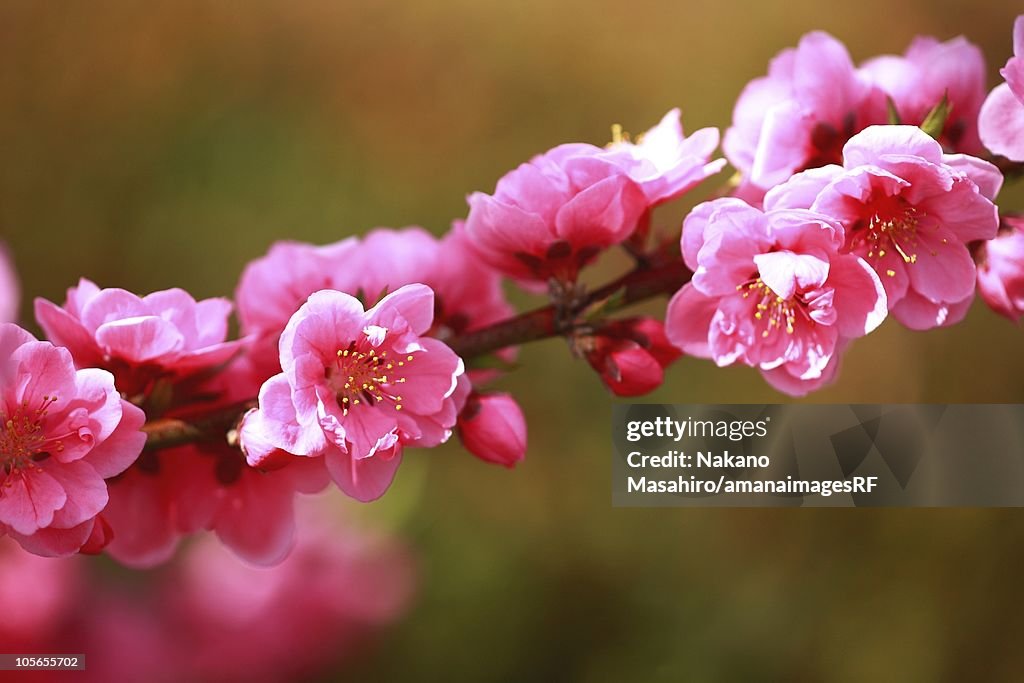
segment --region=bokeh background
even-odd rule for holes
[[[855,60],[902,51],[915,34],[966,35],[987,53],[992,86],[1011,49],[1011,23],[1020,6],[1010,1],[891,0],[763,2],[388,0],[373,2],[2,2],[0,10],[0,235],[13,249],[27,295],[60,299],[79,276],[141,292],[181,285],[197,296],[231,295],[243,265],[281,237],[325,243],[378,226],[420,224],[439,234],[466,211],[464,199],[531,155],[564,141],[607,142],[612,122],[638,133],[679,105],[686,129],[728,125],[734,100],[745,82],[765,72],[769,58],[810,29],[824,28],[846,42]],[[568,362],[565,344],[555,340],[522,349],[521,369],[500,381],[521,400],[530,423],[529,457],[513,472],[483,465],[454,445],[410,455],[386,499],[351,513],[404,539],[418,556],[419,592],[408,615],[376,644],[323,675],[363,680],[804,681],[1020,680],[1022,670],[1024,513],[1014,510],[635,510],[610,507],[609,397],[584,362]],[[920,335],[889,323],[851,349],[838,383],[806,400],[818,402],[1024,402],[1022,331],[978,304],[961,326]],[[752,371],[683,358],[651,402],[782,402]],[[1004,208],[1024,210],[1024,193],[1012,188],[1001,197]],[[658,215],[667,226],[685,214],[687,200]],[[625,264],[611,258],[593,276],[608,278]]]

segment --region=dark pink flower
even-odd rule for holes
[[[785,181],[795,172],[839,161],[843,144],[854,134],[870,124],[886,122],[885,96],[862,74],[857,71],[844,45],[827,33],[813,32],[804,36],[797,47],[784,50],[772,60],[767,76],[752,80],[743,90],[734,108],[732,125],[725,134],[723,148],[728,159],[743,175],[745,182],[763,190]]]
[[[407,285],[384,297],[377,305],[367,311],[353,296],[330,290],[314,293],[290,320],[280,340],[280,356],[283,372],[267,381],[260,390],[259,409],[249,412],[241,427],[242,443],[251,465],[258,465],[282,451],[299,456],[322,456],[333,479],[348,495],[364,501],[379,497],[390,485],[405,445],[434,446],[448,439],[469,385],[458,381],[464,372],[462,360],[440,341],[422,336],[433,325],[434,293],[424,285]]]
[[[828,216],[805,210],[782,210],[763,212],[735,199],[722,199],[698,205],[685,220],[682,241],[684,260],[694,274],[691,282],[673,297],[668,308],[665,328],[668,338],[688,355],[713,359],[720,367],[740,362],[760,369],[767,381],[780,390],[797,396],[806,393],[832,379],[839,353],[848,340],[865,335],[879,325],[886,315],[885,293],[877,275],[862,259],[839,251],[844,241],[843,227]]]
[[[573,281],[581,267],[592,261],[601,250],[624,241],[645,221],[651,207],[678,196],[722,167],[722,163],[707,161],[717,142],[717,132],[706,128],[687,141],[678,123],[678,112],[671,112],[637,144],[619,142],[606,149],[580,143],[561,145],[523,164],[499,180],[493,194],[477,192],[468,197],[470,210],[465,229],[476,252],[490,265],[508,275],[526,280],[545,280],[552,277]]]
[[[992,200],[998,191],[1003,178],[994,165],[971,156],[943,154],[941,145],[915,126],[874,126],[853,137],[844,148],[844,164],[801,173],[767,194],[764,208],[806,207],[841,222],[845,229],[845,249],[865,259],[879,275],[886,290],[890,310],[899,321],[915,330],[959,322],[973,299],[976,271],[967,243],[994,238],[998,227],[998,214]]]
[[[459,417],[458,424],[459,434],[465,448],[482,460],[512,468],[525,457],[527,442],[527,425],[521,409],[513,397],[506,393],[471,394]]]
[[[1024,15],[1020,15],[1015,21],[1013,33],[1013,44],[1014,56],[1010,58],[1000,72],[1005,79],[1004,83],[996,87],[986,99],[980,113],[979,123],[982,141],[989,150],[1015,161],[1024,161]]]
[[[664,369],[681,355],[665,335],[664,326],[661,322],[652,318],[643,317],[617,321],[605,327],[590,340],[591,347],[586,354],[588,362],[596,370],[607,387],[618,396],[636,396],[646,394],[660,386],[664,378]]]
[[[13,324],[0,324],[0,530],[9,534],[30,551],[42,555],[66,555],[77,551],[88,541],[93,531],[94,519],[108,502],[106,479],[124,471],[140,454],[146,436],[140,430],[145,418],[142,411],[119,398],[111,373],[96,369],[76,370],[68,350],[41,342]]]
[[[232,306],[227,299],[209,299],[197,302],[185,291],[178,289],[160,291],[141,297],[119,288],[101,289],[83,278],[77,287],[69,289],[66,304],[61,308],[43,299],[35,300],[36,319],[52,341],[69,349],[78,367],[102,367],[114,373],[120,390],[128,395],[147,392],[155,380],[164,377],[179,379],[226,363],[241,349],[241,341],[226,341],[228,320]]]
[[[1024,219],[1017,217],[1005,217],[998,237],[982,244],[978,257],[978,290],[985,302],[996,312],[1018,323],[1024,311]]]
[[[17,318],[20,300],[20,288],[14,265],[8,250],[4,244],[0,242],[0,323],[9,322],[15,322]]]
[[[918,126],[922,124],[933,108],[946,98],[951,108],[938,141],[948,150],[976,155],[981,149],[977,121],[980,108],[985,97],[986,68],[984,56],[979,48],[961,36],[942,43],[932,37],[919,36],[913,40],[903,56],[884,55],[867,61],[861,66],[861,73],[889,96],[899,116],[900,123]]]

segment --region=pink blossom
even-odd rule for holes
[[[4,244],[0,241],[0,323],[9,322],[15,322],[17,318],[20,300],[20,290],[18,280],[14,266],[8,250]]]
[[[877,275],[856,255],[839,253],[844,241],[843,227],[828,216],[805,210],[781,210],[762,212],[735,198],[702,203],[685,219],[682,242],[685,263],[694,273],[692,280],[671,299],[665,325],[667,337],[686,354],[713,359],[720,367],[739,362],[759,368],[764,376],[776,389],[799,396],[822,385],[833,377],[839,353],[848,340],[865,335],[879,325],[886,315],[885,293]]]
[[[26,552],[11,539],[0,539],[0,602],[3,606],[3,617],[0,621],[0,643],[10,652],[37,652],[40,644],[48,642],[54,632],[61,628],[78,599],[82,588],[81,564],[75,559],[54,560],[50,558],[42,558]]]
[[[951,108],[938,141],[948,150],[972,154],[977,154],[981,149],[977,123],[978,114],[985,96],[986,68],[984,56],[979,48],[961,36],[942,43],[933,37],[917,36],[902,56],[885,55],[866,61],[861,67],[861,72],[889,96],[902,124],[921,125],[933,108],[946,98]]]
[[[177,379],[224,364],[239,351],[241,342],[226,341],[231,304],[227,299],[209,299],[197,302],[186,292],[180,289],[158,291],[141,298],[123,289],[101,289],[87,279],[82,279],[77,287],[69,289],[66,304],[61,308],[42,298],[35,301],[36,318],[52,342],[68,347],[78,367],[102,367],[114,373],[120,390],[129,395],[148,391],[155,380],[164,377]]]
[[[104,479],[122,473],[140,454],[146,436],[139,431],[146,418],[140,410],[120,398],[109,372],[96,369],[76,370],[68,350],[37,340],[20,328],[10,323],[0,325],[0,476],[0,530],[12,536],[28,550],[41,555],[64,555],[74,553],[90,540],[96,516],[109,500]]]
[[[1017,217],[1005,217],[999,234],[996,238],[984,243],[978,255],[978,290],[985,302],[996,312],[1018,323],[1024,311],[1024,219]]]
[[[458,424],[460,438],[467,450],[486,462],[512,467],[525,458],[527,442],[527,425],[521,409],[513,397],[506,393],[472,394],[459,417]]]
[[[296,494],[321,491],[329,481],[322,459],[291,458],[257,468],[250,466],[237,448],[223,440],[145,453],[129,470],[109,483],[110,501],[102,516],[112,530],[114,538],[107,551],[117,560],[132,567],[151,567],[170,559],[184,535],[209,530],[240,557],[258,566],[280,563],[292,548],[295,528],[293,502]],[[256,394],[260,387],[244,357],[196,388],[190,398],[202,397],[201,408],[208,411],[239,404]],[[164,417],[190,419],[187,408],[171,410]]]
[[[358,239],[353,237],[328,245],[320,246],[290,241],[276,242],[266,255],[249,263],[244,270],[235,294],[242,334],[254,339],[248,353],[256,370],[265,373],[263,379],[279,371],[278,350],[278,339],[289,319],[311,294],[322,289],[333,289],[355,295],[359,288],[358,279],[361,274],[357,252]]]
[[[283,372],[269,379],[260,390],[259,409],[249,412],[241,427],[242,444],[251,465],[258,465],[282,451],[299,456],[322,456],[333,479],[344,492],[360,500],[374,500],[387,490],[399,464],[403,445],[434,446],[448,439],[469,386],[459,381],[464,372],[462,360],[440,341],[422,336],[433,325],[434,295],[425,285],[407,285],[384,297],[377,305],[367,311],[353,296],[330,290],[314,293],[290,320],[280,340],[280,355]]]
[[[554,277],[569,281],[603,249],[626,240],[646,219],[650,208],[681,194],[704,178],[720,170],[722,163],[707,161],[717,142],[717,130],[705,129],[686,140],[678,123],[678,111],[671,112],[637,144],[618,142],[606,150],[584,143],[563,144],[523,164],[499,180],[493,194],[477,192],[468,197],[470,210],[465,227],[473,248],[485,262],[510,276],[527,280],[544,280]]]
[[[885,96],[865,76],[857,71],[844,45],[827,33],[813,32],[804,36],[797,47],[784,50],[771,61],[767,76],[752,80],[743,90],[734,108],[732,125],[725,134],[723,148],[728,159],[743,175],[746,182],[758,188],[767,189],[784,181],[797,171],[837,162],[843,145],[848,138],[869,124],[886,122]]]
[[[660,386],[664,378],[664,369],[679,357],[679,352],[666,337],[663,324],[657,320],[645,317],[617,321],[604,327],[591,341],[592,346],[587,353],[587,360],[598,373],[607,387],[618,396],[636,396],[646,394]]]
[[[992,202],[1003,180],[995,166],[971,156],[943,154],[941,145],[915,126],[874,126],[853,137],[844,148],[844,164],[805,172],[769,192],[765,199],[765,209],[791,207],[807,208],[841,221],[847,234],[844,249],[864,258],[879,275],[886,290],[889,308],[898,320],[914,330],[955,323],[964,317],[973,297],[976,273],[967,243],[994,238],[998,227],[997,209]]]
[[[1005,78],[1005,82],[996,87],[986,99],[980,113],[979,123],[982,141],[989,150],[1015,161],[1024,161],[1024,15],[1020,15],[1015,21],[1013,33],[1014,56],[1009,59],[1000,73]]]

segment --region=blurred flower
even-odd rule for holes
[[[141,298],[123,289],[101,289],[87,279],[81,279],[78,286],[70,289],[64,308],[43,299],[35,300],[36,319],[52,341],[69,349],[78,367],[102,367],[114,373],[119,390],[130,396],[149,391],[156,380],[164,377],[178,379],[224,364],[242,348],[239,341],[226,341],[228,319],[232,306],[227,299],[209,299],[197,302],[186,292],[180,289],[158,291]]]
[[[982,107],[979,122],[982,140],[987,148],[1014,161],[1024,161],[1024,14],[1015,20],[1013,34],[1014,56],[1010,58],[1000,72],[1006,82],[998,86],[989,94]]]
[[[269,379],[260,390],[259,408],[246,415],[239,433],[250,464],[257,466],[282,452],[300,456],[322,456],[334,481],[346,494],[364,501],[378,498],[390,485],[405,445],[435,446],[448,438],[469,387],[458,380],[464,371],[462,360],[440,341],[422,336],[433,323],[434,299],[432,291],[424,285],[407,285],[384,297],[377,305],[366,311],[357,299],[341,292],[326,290],[313,294],[291,319],[280,339],[282,373]]]
[[[20,287],[12,259],[6,246],[0,241],[0,323],[9,322],[15,322],[17,318],[20,300]]]
[[[473,248],[485,262],[508,275],[526,280],[546,280],[553,277],[573,282],[580,268],[594,259],[601,250],[626,240],[643,223],[651,207],[678,196],[722,167],[721,162],[707,162],[717,142],[717,133],[705,128],[687,141],[678,122],[678,112],[672,111],[637,144],[620,141],[605,149],[582,143],[563,144],[519,166],[499,180],[493,194],[475,192],[468,197],[470,209],[465,228]]]
[[[590,347],[586,352],[587,361],[597,371],[608,388],[618,396],[636,396],[646,394],[660,386],[664,378],[664,369],[681,355],[665,335],[664,326],[660,321],[645,317],[617,321],[603,328],[589,340]]]
[[[459,434],[465,448],[484,461],[508,467],[512,467],[525,457],[527,442],[527,425],[521,409],[513,397],[506,393],[471,394],[459,417],[458,424]]]
[[[109,500],[104,479],[121,473],[138,457],[146,438],[140,430],[145,418],[141,410],[120,399],[110,373],[96,369],[76,370],[67,350],[35,339],[19,327],[8,323],[0,325],[0,377],[5,378],[0,390],[0,488],[0,530],[8,533],[31,552],[43,555],[64,555],[74,553],[91,539],[95,518]]]
[[[79,563],[73,559],[54,560],[50,558],[42,558],[24,551],[13,540],[0,538],[0,602],[3,606],[3,616],[0,620],[0,641],[7,652],[41,652],[39,645],[48,641],[66,620],[68,612],[77,604],[82,585]]]
[[[982,244],[978,256],[978,284],[979,292],[984,300],[993,310],[1017,323],[1024,312],[1024,217],[1004,217],[1000,234],[994,239]]]
[[[917,36],[902,56],[885,55],[863,62],[860,71],[890,97],[901,123],[918,126],[924,123],[928,115],[945,97],[951,107],[938,140],[947,150],[974,154],[981,152],[977,121],[978,114],[985,96],[986,68],[984,56],[979,48],[961,36],[942,43],[933,37]]]
[[[967,155],[943,155],[941,145],[915,126],[873,126],[853,137],[844,148],[844,166],[832,166],[799,174],[766,195],[765,208],[808,208],[841,222],[846,232],[845,249],[864,258],[879,275],[886,290],[889,308],[898,320],[914,330],[958,323],[973,299],[976,271],[966,243],[994,238],[998,227],[998,212],[992,201],[1003,179],[995,165]]]
[[[858,256],[839,253],[844,238],[842,226],[827,216],[804,210],[783,210],[764,213],[736,199],[721,199],[699,205],[685,220],[682,242],[685,263],[694,273],[692,280],[670,300],[665,329],[669,340],[689,355],[714,359],[720,367],[739,362],[759,368],[767,381],[779,390],[792,395],[802,395],[823,385],[833,377],[839,353],[848,339],[860,337],[875,329],[886,316],[885,292],[875,272]]]

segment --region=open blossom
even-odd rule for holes
[[[985,302],[996,312],[1016,322],[1024,315],[1024,219],[1017,217],[1005,217],[999,235],[981,246],[978,256],[978,290]]]
[[[839,253],[844,241],[843,227],[827,216],[805,210],[760,211],[739,200],[726,198],[698,205],[685,220],[682,241],[685,264],[694,272],[693,279],[670,300],[665,327],[668,338],[686,354],[713,359],[720,367],[740,362],[760,369],[765,379],[780,391],[800,396],[826,383],[833,376],[840,351],[848,340],[862,336],[876,328],[886,316],[885,292],[875,272],[858,256]]]
[[[182,378],[225,363],[240,350],[240,341],[226,341],[228,319],[232,306],[227,299],[209,299],[198,302],[182,289],[158,291],[142,297],[118,288],[101,289],[89,280],[82,279],[77,287],[69,289],[65,305],[61,307],[43,299],[35,300],[36,319],[52,341],[68,348],[79,367],[102,367],[114,373],[120,390],[130,395],[148,390],[154,380],[165,377]]]
[[[636,396],[648,393],[662,384],[664,377],[664,369],[678,358],[680,354],[665,335],[664,325],[657,319],[643,317],[617,321],[604,327],[590,342],[591,347],[586,354],[587,360],[610,390],[618,396]]]
[[[1000,72],[1006,81],[994,89],[985,101],[980,114],[979,122],[981,138],[987,148],[1014,161],[1024,161],[1024,15],[1020,15],[1015,22],[1013,32],[1013,55]]]
[[[273,565],[283,560],[293,546],[295,529],[294,500],[297,494],[321,491],[330,481],[321,459],[293,458],[268,470],[250,466],[238,449],[223,439],[145,453],[130,469],[109,483],[110,500],[102,515],[114,534],[107,552],[121,563],[134,567],[151,567],[170,559],[184,535],[207,530],[214,532],[221,542],[243,559],[257,565]],[[207,411],[238,404],[256,395],[260,386],[244,357],[194,389],[195,395],[202,396],[201,409]],[[171,410],[163,417],[189,420],[188,408]]]
[[[527,445],[527,428],[525,418],[520,407],[512,396],[506,393],[471,394],[459,416],[458,424],[460,437],[466,449],[484,461],[510,467],[524,459]]]
[[[249,463],[256,466],[279,459],[281,453],[303,456],[322,456],[333,479],[344,492],[362,501],[378,498],[390,485],[405,445],[434,446],[448,439],[466,395],[456,389],[469,386],[458,381],[464,372],[462,360],[440,341],[422,336],[433,325],[434,299],[432,291],[424,285],[407,285],[388,295],[367,311],[355,297],[329,289],[312,294],[290,320],[280,340],[281,373],[268,380],[260,390],[259,408],[245,416],[240,435]]]
[[[18,280],[11,257],[5,245],[0,242],[0,323],[16,321],[20,302],[20,290]]]
[[[13,324],[0,324],[0,513],[0,532],[6,532],[32,553],[44,555],[64,555],[74,553],[88,543],[93,534],[97,515],[109,501],[104,479],[120,474],[138,457],[146,438],[140,429],[145,419],[142,411],[121,399],[110,373],[96,369],[76,370],[68,350],[35,340],[31,335]]]
[[[717,131],[705,129],[686,140],[678,123],[678,112],[672,111],[637,144],[621,141],[606,149],[583,143],[564,144],[533,158],[499,180],[493,194],[477,192],[468,197],[470,209],[465,228],[475,252],[490,265],[508,275],[526,280],[545,280],[551,277],[574,280],[580,268],[594,259],[599,252],[628,238],[645,221],[651,207],[678,196],[722,167],[722,162],[708,162],[717,141]]]
[[[886,290],[889,308],[898,320],[914,330],[956,323],[965,315],[973,298],[976,273],[967,243],[994,238],[998,227],[997,209],[992,201],[1003,179],[994,165],[971,156],[943,154],[940,144],[915,126],[873,126],[852,138],[844,148],[843,164],[801,173],[767,194],[765,208],[805,207],[833,218],[843,224],[847,235],[844,249],[863,257],[878,273]]]
[[[744,176],[743,194],[757,198],[756,187],[763,191],[787,180],[793,173],[841,161],[841,150],[848,139],[870,125],[889,123],[888,98],[902,123],[919,125],[945,96],[951,108],[940,141],[956,152],[977,153],[979,146],[976,118],[984,95],[985,65],[979,49],[960,37],[943,43],[929,37],[917,37],[903,56],[884,56],[869,60],[857,69],[844,45],[823,31],[806,34],[797,47],[782,51],[770,64],[768,75],[748,83],[734,107],[733,125],[726,133],[723,146],[728,159]]]
[[[723,148],[728,159],[744,176],[745,181],[759,188],[767,189],[784,181],[797,171],[838,161],[843,144],[852,135],[872,123],[884,123],[886,114],[884,95],[865,76],[857,71],[845,46],[826,32],[812,32],[802,37],[797,47],[784,50],[771,61],[767,76],[753,80],[744,88],[734,108],[732,125],[725,134]]]
[[[933,37],[917,36],[902,56],[885,55],[868,60],[860,66],[861,73],[886,93],[895,108],[900,124],[921,125],[932,110],[945,97],[951,106],[939,138],[940,143],[948,150],[976,155],[981,149],[977,123],[979,110],[985,97],[986,65],[982,50],[961,36],[942,43]]]

